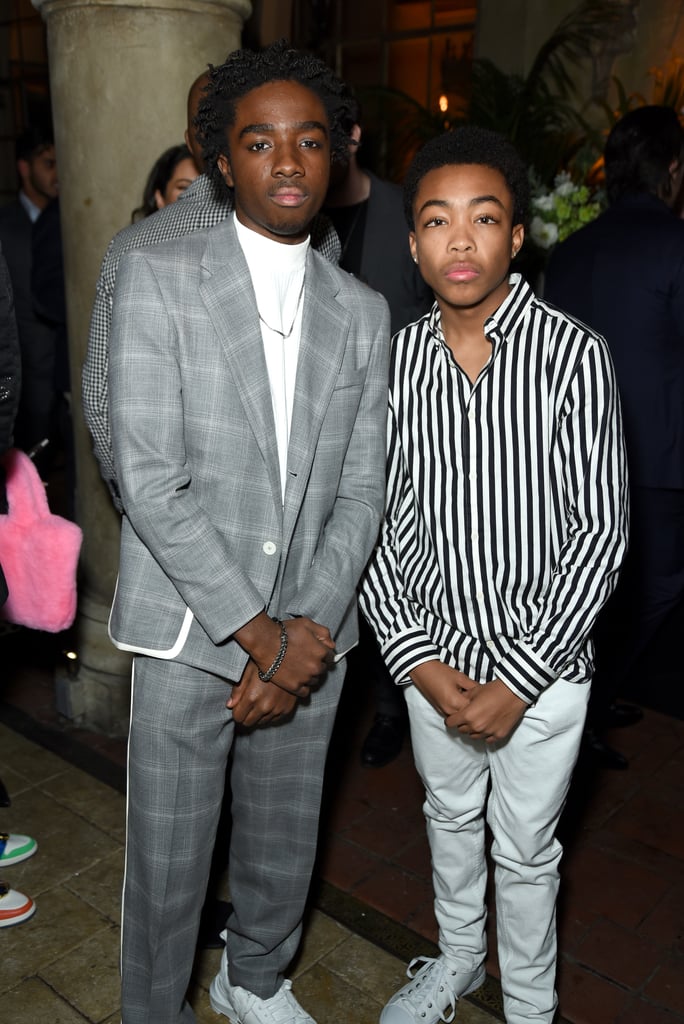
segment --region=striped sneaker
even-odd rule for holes
[[[29,836],[19,834],[0,832],[0,869],[15,864],[19,863],[31,857],[37,851],[37,842]]]
[[[11,926],[27,920],[34,914],[36,907],[33,900],[21,893],[11,888],[5,882],[0,882],[0,928]]]

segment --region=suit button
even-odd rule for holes
[[[276,553],[277,547],[275,543],[271,541],[266,541],[263,545],[262,551],[267,555],[272,555]]]

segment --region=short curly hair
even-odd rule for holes
[[[236,102],[253,90],[268,83],[282,81],[294,81],[308,88],[317,95],[324,105],[328,117],[332,160],[345,157],[349,143],[350,95],[344,84],[324,62],[309,54],[292,48],[286,40],[280,40],[259,51],[244,49],[234,51],[221,66],[209,66],[209,84],[194,121],[199,141],[202,147],[205,170],[217,185],[226,187],[218,165],[220,155],[228,156],[226,129],[234,124]]]
[[[404,212],[410,228],[414,230],[413,204],[421,181],[431,171],[445,166],[472,164],[486,166],[500,172],[504,179],[513,199],[513,223],[526,225],[530,194],[527,168],[512,143],[501,134],[475,125],[462,125],[428,141],[418,152],[411,163],[404,182]]]

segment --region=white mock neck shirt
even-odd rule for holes
[[[292,245],[274,241],[244,226],[233,213],[237,237],[247,263],[255,292],[271,394],[279,459],[281,490],[283,501],[287,477],[287,460],[301,331],[305,280],[305,265],[310,242],[308,237],[304,242]]]

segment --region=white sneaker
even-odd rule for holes
[[[437,959],[418,957],[411,961],[406,974],[412,980],[393,995],[381,1013],[380,1024],[449,1024],[454,1019],[458,998],[474,991],[483,984],[486,974],[484,967],[472,972],[463,972],[453,969],[441,957]],[[418,969],[419,964],[424,965]]]
[[[37,844],[34,839],[26,835],[4,832],[0,832],[0,868],[16,864],[21,862],[33,856],[37,849]]]
[[[0,928],[15,925],[27,920],[34,914],[36,908],[33,900],[22,893],[13,889],[7,884],[0,881]]]
[[[223,1014],[234,1024],[316,1024],[315,1020],[301,1007],[291,991],[292,983],[287,979],[275,995],[265,1001],[242,987],[230,985],[225,972],[222,968],[211,983],[209,993],[212,1009],[217,1013]]]

